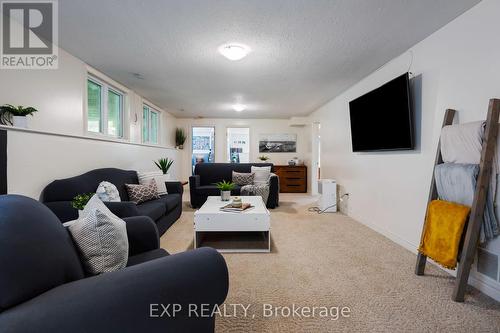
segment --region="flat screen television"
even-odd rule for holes
[[[385,151],[392,150],[409,150],[414,149],[414,119],[411,106],[409,82],[409,74],[405,73],[376,89],[360,97],[353,100],[349,103],[352,146],[353,152]]]

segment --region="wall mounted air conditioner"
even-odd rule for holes
[[[320,197],[318,203],[319,210],[325,212],[337,212],[337,185],[335,180],[331,179],[319,179],[318,182],[318,191],[321,196]]]

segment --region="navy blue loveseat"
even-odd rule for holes
[[[56,180],[45,187],[40,196],[40,201],[50,208],[63,223],[78,218],[78,211],[71,206],[71,202],[74,197],[79,194],[95,192],[100,182],[107,181],[115,185],[119,191],[121,202],[108,202],[104,204],[116,215],[121,218],[136,216],[149,216],[156,224],[161,237],[169,227],[181,216],[182,210],[182,201],[183,187],[180,182],[166,182],[168,194],[160,197],[160,199],[150,201],[137,205],[129,200],[125,184],[138,184],[137,172],[112,168],[102,168],[93,170],[81,175],[71,178]]]
[[[228,293],[228,271],[224,259],[215,249],[203,248],[172,255],[159,248],[159,236],[155,225],[149,217],[125,218],[129,244],[129,258],[127,267],[117,271],[89,277],[84,273],[77,249],[74,245],[70,234],[55,215],[46,206],[35,200],[17,195],[1,195],[0,203],[0,333],[62,332],[82,333],[119,332],[214,332],[215,318],[209,315],[205,317],[189,315],[189,306],[200,308],[204,306],[212,308],[223,303]],[[173,317],[161,316],[163,307],[170,304],[179,304],[181,310]]]
[[[216,183],[224,180],[228,181],[232,181],[232,172],[245,173],[251,173],[251,166],[263,167],[270,166],[273,173],[275,166],[271,163],[200,163],[195,166],[194,173],[189,179],[191,207],[198,208],[204,204],[208,196],[216,196],[220,195],[220,191],[215,184]],[[267,208],[273,209],[279,206],[279,179],[277,175],[272,174],[269,180],[269,196],[266,205]],[[236,185],[234,190],[230,191],[232,195],[240,195],[241,186]]]

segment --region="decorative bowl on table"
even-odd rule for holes
[[[242,199],[239,197],[234,197],[232,201],[232,206],[236,208],[241,208],[242,206]]]

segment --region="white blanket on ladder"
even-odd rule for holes
[[[446,126],[442,129],[440,141],[442,158],[445,163],[468,164],[479,164],[480,160],[485,128],[485,121],[481,121],[455,125]],[[497,195],[497,190],[499,174],[500,156],[500,135],[498,136],[497,143],[492,172],[490,179],[489,188],[487,198],[487,210],[496,212],[490,219],[485,219],[482,224],[480,241],[482,242],[496,237],[499,233],[500,209],[500,195]]]

